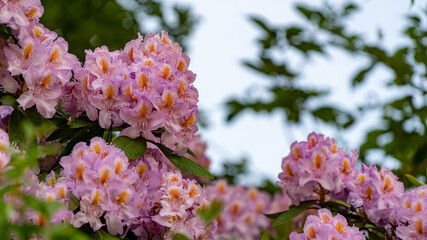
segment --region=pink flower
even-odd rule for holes
[[[321,194],[325,198],[330,198],[342,200],[346,200],[348,193],[345,183],[348,179],[352,179],[355,170],[355,166],[358,156],[357,152],[353,149],[351,157],[335,145],[335,140],[330,138],[325,138],[320,134],[312,133],[307,137],[307,141],[297,142],[292,143],[289,155],[282,159],[282,171],[279,175],[280,180],[276,183],[285,190],[295,205],[301,201],[311,199],[319,199]]]
[[[380,171],[378,171],[376,166],[372,165],[368,168],[366,165],[362,164],[362,169],[357,171],[352,181],[346,182],[347,187],[350,191],[348,202],[352,204],[355,207],[363,207],[368,218],[374,223],[379,226],[384,226],[391,221],[392,213],[393,208],[397,206],[399,202],[399,198],[404,190],[403,183],[399,182],[397,177],[387,169],[382,167]]]
[[[290,234],[290,240],[305,240],[309,239],[324,240],[334,239],[339,240],[351,239],[358,240],[362,240],[366,239],[362,232],[359,232],[358,228],[348,226],[346,219],[342,215],[338,214],[334,217],[331,212],[327,209],[319,209],[318,212],[318,216],[312,215],[308,216],[304,226],[303,233],[299,233],[294,232]]]

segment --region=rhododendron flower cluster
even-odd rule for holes
[[[135,184],[135,188],[137,192],[141,192],[143,197],[140,201],[139,215],[132,223],[131,230],[143,240],[153,235],[164,235],[165,231],[169,231],[165,236],[173,237],[168,233],[179,233],[183,234],[191,239],[198,239],[202,237],[205,239],[212,239],[215,232],[216,222],[208,226],[198,218],[197,211],[208,204],[204,191],[198,183],[194,180],[184,179],[180,171],[168,171],[168,166],[164,160],[164,156],[157,149],[149,149],[145,155],[137,161],[131,164],[132,169],[135,169],[140,179]]]
[[[16,45],[10,38],[8,41],[0,40],[0,65],[2,68],[0,71],[0,85],[6,92],[15,93],[19,90],[17,101],[22,108],[26,109],[35,105],[37,109],[43,117],[50,118],[55,114],[57,106],[64,89],[64,85],[69,81],[72,75],[72,70],[80,65],[76,57],[68,52],[68,43],[54,32],[50,31],[37,21],[44,11],[40,1],[35,0],[33,1],[2,1],[0,8],[1,13],[0,23],[4,23],[12,29],[12,34],[18,41]]]
[[[294,232],[290,234],[290,240],[307,240],[311,239],[320,240],[345,240],[349,239],[356,240],[364,240],[365,238],[364,234],[360,232],[358,228],[348,226],[347,220],[343,216],[338,214],[334,217],[331,212],[327,209],[318,209],[318,215],[312,215],[308,216],[303,229],[303,233],[298,233],[300,234]]]
[[[364,211],[369,219],[372,222],[379,226],[384,226],[391,220],[392,210],[398,205],[400,196],[404,191],[403,183],[399,182],[396,176],[386,168],[382,167],[379,172],[375,164],[368,168],[366,165],[362,164],[362,169],[356,171],[354,178],[348,181],[346,185],[350,192],[347,202],[351,203],[354,207],[363,207]]]
[[[346,153],[335,145],[335,140],[331,138],[326,138],[321,134],[311,133],[308,137],[308,141],[296,142],[292,143],[290,154],[283,159],[282,164],[282,171],[279,175],[280,180],[276,183],[285,190],[294,204],[298,204],[300,201],[312,199],[319,199],[319,195],[326,194],[330,198],[344,200],[347,198],[348,193],[345,186],[345,181],[353,176],[355,166],[358,156],[357,152],[354,149],[351,156]]]
[[[88,222],[94,230],[100,229],[103,225],[101,222],[100,217],[104,215],[109,232],[114,235],[124,233],[124,226],[129,226],[131,219],[137,217],[137,201],[138,197],[132,184],[134,184],[138,178],[137,174],[127,168],[129,164],[128,160],[122,151],[108,144],[101,138],[93,138],[88,146],[84,142],[76,144],[70,156],[63,157],[59,162],[64,169],[60,172],[73,186],[71,191],[80,201],[80,211],[77,212],[72,222],[74,226],[79,227]]]
[[[207,226],[198,217],[197,213],[207,202],[204,191],[198,183],[194,180],[183,179],[180,171],[168,171],[168,167],[163,161],[163,156],[157,149],[148,149],[146,154],[142,158],[130,162],[121,150],[107,143],[101,138],[92,138],[89,146],[82,142],[75,146],[70,156],[63,157],[60,162],[64,168],[61,172],[71,187],[71,191],[80,201],[80,209],[71,221],[75,227],[79,227],[88,222],[94,230],[100,229],[103,225],[101,217],[105,219],[109,233],[113,235],[123,234],[130,229],[142,239],[155,235],[166,236],[172,232],[178,231],[192,238],[196,239],[201,236],[208,237],[214,230],[215,224]]]
[[[188,56],[183,53],[181,47],[170,39],[165,31],[161,31],[163,35],[147,34],[144,40],[140,34],[138,39],[128,42],[123,50],[110,52],[106,46],[86,51],[86,60],[83,67],[75,70],[75,78],[79,81],[69,83],[70,95],[68,103],[63,105],[65,110],[71,112],[73,117],[79,116],[84,110],[91,121],[99,118],[99,123],[102,128],[107,128],[119,126],[125,123],[130,125],[120,133],[131,138],[142,136],[147,139],[159,142],[161,137],[162,142],[166,144],[178,144],[180,151],[185,150],[185,142],[191,139],[197,129],[198,110],[196,104],[198,100],[198,92],[192,84],[195,79],[195,74],[188,70],[189,60]]]
[[[217,236],[221,239],[254,239],[259,236],[261,229],[267,229],[270,225],[270,220],[262,213],[272,212],[270,204],[271,198],[267,193],[261,192],[255,188],[246,188],[243,186],[234,186],[228,185],[226,181],[221,179],[217,181],[214,185],[207,187],[207,194],[210,201],[222,203],[222,210],[220,214],[217,218],[218,222],[218,227]],[[281,199],[285,201],[287,199]]]
[[[407,191],[401,196],[399,205],[395,209],[394,221],[393,225],[398,226],[395,230],[398,237],[402,239],[411,239],[418,240],[427,239],[427,186],[422,186],[415,189],[409,190]]]

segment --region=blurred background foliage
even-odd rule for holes
[[[41,23],[46,27],[57,32],[61,36],[68,40],[70,52],[74,54],[82,61],[84,61],[84,49],[92,49],[104,45],[108,46],[109,50],[117,50],[123,48],[128,41],[137,37],[137,32],[141,32],[144,35],[150,32],[158,33],[162,29],[166,30],[174,41],[178,41],[185,51],[187,47],[187,38],[193,32],[197,22],[197,18],[188,6],[174,5],[172,6],[165,1],[155,0],[129,0],[125,1],[103,0],[95,0],[91,1],[81,0],[66,1],[50,0],[41,0],[44,7],[44,13],[41,19]],[[145,22],[151,23],[149,27],[141,24]]]
[[[246,110],[271,113],[276,110],[283,112],[287,127],[304,124],[304,116],[308,116],[330,125],[343,132],[363,121],[363,116],[372,111],[381,111],[382,122],[365,134],[364,142],[359,149],[362,161],[369,163],[369,151],[380,150],[387,156],[397,159],[401,164],[399,169],[394,172],[405,182],[404,174],[408,173],[418,176],[424,176],[427,163],[427,111],[426,92],[427,44],[425,23],[426,12],[407,16],[407,26],[403,33],[407,40],[405,45],[391,51],[384,45],[380,31],[376,42],[365,40],[363,33],[354,32],[349,26],[348,21],[360,8],[355,2],[345,3],[324,4],[319,7],[297,4],[295,8],[303,22],[299,24],[272,25],[262,16],[250,16],[250,21],[259,28],[258,44],[259,54],[252,59],[244,61],[244,65],[248,70],[261,75],[269,82],[269,87],[263,90],[272,98],[234,97],[226,103],[228,114],[227,121],[231,121]],[[41,21],[47,28],[54,30],[69,42],[70,51],[78,56],[80,60],[84,60],[84,50],[106,45],[112,50],[123,48],[126,42],[136,37],[136,33],[158,32],[164,28],[185,50],[189,48],[187,41],[197,26],[198,18],[190,6],[175,5],[159,0],[100,0],[88,1],[80,0],[66,1],[42,0],[45,11]],[[329,57],[330,49],[337,49],[353,56],[367,58],[367,65],[361,69],[356,69],[352,78],[346,80],[356,91],[369,78],[369,74],[381,66],[391,72],[393,77],[389,80],[386,89],[398,88],[408,94],[388,102],[372,104],[369,100],[353,109],[345,109],[339,102],[331,103],[324,100],[330,92],[326,89],[319,90],[310,85],[302,85],[304,66],[293,66],[288,53],[299,55],[307,65],[315,57]],[[247,173],[246,160],[223,164],[223,173],[217,174],[233,182],[237,181],[235,175],[243,175]],[[344,79],[331,79],[331,81],[341,81]]]
[[[353,32],[348,23],[349,16],[357,13],[359,6],[351,1],[344,4],[324,4],[320,7],[300,4],[295,6],[295,10],[304,20],[304,24],[285,24],[278,26],[269,24],[263,17],[251,17],[250,21],[259,28],[260,33],[258,41],[259,56],[243,62],[246,67],[270,80],[269,87],[263,90],[273,98],[267,100],[241,97],[236,97],[227,101],[228,121],[232,121],[236,116],[249,109],[256,113],[278,110],[284,113],[287,127],[303,123],[301,115],[307,115],[311,118],[332,125],[339,131],[343,131],[364,121],[363,117],[373,111],[381,111],[381,123],[366,133],[363,142],[358,150],[362,161],[369,163],[369,151],[380,150],[387,156],[397,159],[400,163],[400,168],[394,171],[408,188],[411,184],[403,175],[407,173],[420,177],[425,176],[427,163],[427,101],[426,97],[427,89],[426,79],[427,75],[427,49],[426,12],[408,15],[406,21],[407,26],[403,33],[406,43],[391,51],[383,44],[381,31],[375,42],[365,40],[363,33]],[[356,59],[365,58],[368,63],[365,67],[355,70],[353,77],[346,81],[356,90],[361,87],[371,73],[381,66],[391,73],[392,77],[386,84],[384,91],[398,88],[405,96],[390,101],[373,104],[367,100],[355,109],[343,109],[339,102],[335,104],[324,104],[328,91],[315,90],[310,86],[301,84],[303,67],[291,67],[289,53],[300,55],[308,63],[315,57],[331,57],[327,54],[331,49],[343,51]],[[341,81],[346,79],[331,79],[331,81]],[[318,76],[323,79],[329,76]]]

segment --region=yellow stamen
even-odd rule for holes
[[[115,96],[115,90],[113,86],[111,85],[110,85],[106,88],[105,93],[105,97],[108,99],[113,99]]]
[[[237,214],[239,210],[240,207],[238,203],[233,203],[231,210],[232,215],[233,214]]]
[[[141,87],[142,88],[146,88],[148,86],[149,80],[148,76],[144,73],[143,73],[139,76],[138,81],[138,82]]]
[[[121,161],[117,161],[115,165],[115,172],[116,174],[120,174],[123,168],[123,162]]]
[[[133,63],[134,61],[133,53],[134,49],[134,48],[131,48],[129,52],[128,51],[128,56]]]
[[[369,186],[368,186],[365,192],[365,194],[366,198],[371,199],[373,194],[373,191],[371,187]]]
[[[144,104],[143,103],[141,107],[138,111],[138,115],[142,118],[146,117],[149,111],[149,108]]]
[[[416,230],[419,235],[422,235],[423,231],[423,223],[422,219],[417,219],[415,226],[416,224]]]
[[[350,168],[350,164],[348,159],[345,158],[343,162],[343,172],[346,173],[347,173]]]
[[[99,64],[100,64],[102,72],[105,74],[108,73],[109,69],[108,63],[104,58],[102,59],[101,59]]]
[[[178,189],[176,188],[172,188],[169,193],[172,198],[174,199],[178,199],[180,197],[180,193]]]
[[[48,86],[51,82],[51,77],[49,73],[47,76],[43,78],[40,84],[41,87],[44,88]]]
[[[92,148],[95,153],[99,155],[101,152],[102,151],[101,146],[99,143],[96,143]]]
[[[117,198],[117,204],[121,204],[125,202],[127,200],[128,196],[128,192],[126,190],[122,192],[121,192]]]
[[[294,176],[289,164],[286,164],[285,169],[286,173],[290,176]]]
[[[38,27],[37,26],[34,30],[34,32],[33,32],[35,37],[37,37],[37,38],[41,36],[42,32],[40,28]]]
[[[147,166],[143,163],[142,163],[138,166],[138,170],[137,171],[139,176],[142,177],[145,172],[146,172],[147,168]]]
[[[59,57],[60,54],[58,49],[56,48],[55,48],[50,57],[48,61],[51,62],[52,62],[56,61]]]
[[[24,49],[24,58],[27,59],[28,59],[33,50],[33,46],[32,43],[29,43]]]
[[[194,124],[195,118],[194,114],[191,114],[189,118],[187,120],[186,119],[182,125],[183,127],[187,127],[193,124]]]
[[[188,191],[189,196],[191,196],[196,197],[198,194],[197,188],[195,186],[191,186],[189,192]]]
[[[57,194],[58,198],[65,198],[66,197],[65,190],[63,187],[57,189]]]
[[[78,167],[76,169],[76,173],[77,177],[79,180],[83,180],[83,174],[85,170],[84,165],[83,163],[80,163]]]
[[[335,226],[335,228],[338,232],[343,233],[344,229],[344,225],[340,222],[338,220],[338,222]]]
[[[180,80],[180,84],[178,89],[177,92],[179,95],[184,91],[185,86],[183,82],[183,81]]]
[[[172,106],[173,102],[174,102],[173,98],[170,93],[169,94],[168,92],[164,98],[164,107],[168,108],[168,107]]]
[[[99,191],[97,190],[96,190],[94,195],[93,196],[91,203],[91,205],[95,205],[99,204],[99,203],[101,199],[101,195]]]
[[[323,161],[322,156],[318,153],[317,152],[314,159],[314,163],[316,167],[316,168],[320,168],[322,165]]]
[[[165,79],[170,75],[170,68],[168,66],[164,66],[162,74],[162,78]]]
[[[108,169],[104,169],[101,175],[100,180],[101,184],[105,184],[109,179],[110,175],[110,170]]]
[[[178,64],[177,69],[178,71],[182,71],[184,69],[185,65],[183,61],[181,59]]]
[[[416,202],[414,207],[414,211],[417,212],[421,212],[423,210],[423,206],[422,206],[421,202]]]
[[[28,19],[33,18],[36,16],[37,12],[37,8],[33,8],[26,14],[25,15]]]
[[[317,235],[317,234],[313,226],[310,226],[310,227],[307,232],[307,235],[312,239],[316,237]]]

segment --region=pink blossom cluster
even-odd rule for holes
[[[308,216],[303,229],[303,233],[298,233],[294,232],[290,234],[290,240],[311,240],[309,239],[318,240],[345,240],[349,239],[356,240],[362,240],[366,239],[363,233],[357,228],[348,226],[347,220],[343,216],[339,214],[333,216],[331,212],[327,209],[318,209],[318,215],[312,215]]]
[[[198,218],[197,212],[202,208],[206,207],[208,203],[204,190],[196,181],[183,178],[180,171],[170,171],[162,153],[155,149],[149,149],[147,153],[140,159],[132,164],[132,167],[138,174],[141,180],[136,182],[135,187],[137,191],[143,193],[143,198],[140,203],[142,207],[139,210],[139,217],[133,221],[131,228],[134,233],[142,239],[146,239],[154,235],[165,235],[167,239],[174,239],[172,233],[180,233],[192,239],[198,239],[204,237],[203,239],[212,239],[216,228],[216,223],[207,225]]]
[[[0,22],[11,28],[13,36],[18,40],[16,45],[12,39],[4,40],[0,40],[0,85],[6,92],[17,93],[17,101],[22,108],[26,109],[35,105],[39,113],[46,118],[50,118],[55,114],[57,106],[61,96],[64,92],[64,85],[69,81],[72,76],[72,70],[80,65],[76,57],[68,52],[68,44],[63,38],[58,37],[56,33],[49,30],[39,23],[39,19],[43,12],[43,8],[39,0],[19,1],[8,1],[2,0],[0,3]]]
[[[78,116],[85,111],[90,120],[99,120],[100,127],[105,128],[120,126],[125,123],[129,126],[123,130],[120,134],[133,138],[141,136],[147,139],[159,142],[161,139],[164,144],[178,144],[180,150],[185,150],[185,142],[191,139],[194,134],[198,129],[196,125],[198,117],[198,111],[196,103],[198,102],[198,92],[192,84],[195,79],[195,74],[188,70],[189,60],[188,56],[182,52],[181,47],[170,39],[166,32],[162,31],[161,36],[157,34],[147,34],[144,40],[140,34],[137,39],[127,43],[123,50],[110,52],[105,45],[92,51],[87,50],[84,67],[75,70],[75,78],[79,81],[71,82],[66,86],[70,89],[68,103],[64,104],[64,110],[72,113],[72,117]]]
[[[364,211],[369,219],[371,221],[378,226],[382,227],[391,221],[391,218],[394,208],[398,206],[399,202],[399,197],[404,193],[404,187],[402,182],[399,182],[397,177],[390,171],[382,166],[379,172],[375,164],[368,167],[362,163],[362,168],[359,170],[355,170],[355,174],[353,178],[345,183],[350,192],[347,202],[350,203],[357,208],[363,207]]]
[[[100,219],[104,218],[109,233],[113,235],[126,234],[130,229],[136,235],[143,239],[155,236],[173,237],[172,233],[179,232],[195,239],[204,236],[208,239],[212,239],[212,235],[215,229],[215,224],[207,225],[199,219],[197,213],[207,202],[203,188],[194,180],[183,179],[180,171],[169,171],[160,151],[149,148],[144,156],[137,160],[129,161],[121,150],[107,143],[101,138],[96,137],[91,140],[89,146],[84,143],[78,143],[74,148],[71,155],[63,157],[59,162],[64,169],[60,173],[71,187],[70,192],[80,200],[80,209],[70,221],[75,227],[79,227],[88,222],[93,229],[98,230],[104,225]]]
[[[319,195],[324,194],[329,198],[342,200],[346,200],[348,193],[345,184],[346,180],[353,177],[354,169],[358,156],[357,152],[354,149],[351,156],[345,153],[343,149],[337,147],[333,138],[325,138],[322,134],[310,133],[308,137],[307,141],[297,142],[292,143],[290,154],[283,159],[282,164],[282,171],[279,175],[278,185],[283,188],[290,197],[294,205],[304,200],[319,199]]]
[[[422,186],[417,188],[407,191],[401,196],[399,204],[395,210],[394,221],[393,225],[398,228],[395,229],[397,237],[403,239],[409,239],[418,240],[427,239],[427,186]]]
[[[137,217],[137,204],[138,194],[132,185],[138,178],[137,173],[128,169],[129,162],[123,152],[119,149],[107,144],[102,138],[93,138],[88,146],[83,142],[76,144],[71,154],[61,158],[60,163],[63,168],[60,174],[73,186],[71,191],[80,201],[80,211],[75,214],[72,223],[75,227],[79,227],[88,222],[94,230],[100,229],[103,225],[100,219],[104,215],[109,232],[114,235],[119,234],[123,234],[125,226],[129,226],[132,218]]]
[[[228,185],[226,181],[222,179],[220,179],[213,185],[207,187],[207,194],[210,201],[215,202],[221,202],[222,206],[222,210],[217,218],[218,224],[217,237],[220,239],[256,239],[260,234],[260,230],[269,228],[271,222],[263,213],[273,212],[274,210],[271,205],[271,198],[267,193],[261,192],[255,188],[246,188],[241,185],[236,186]],[[286,198],[282,198],[277,201],[285,201],[283,204],[278,202],[274,205],[280,209],[284,204],[286,209]]]

